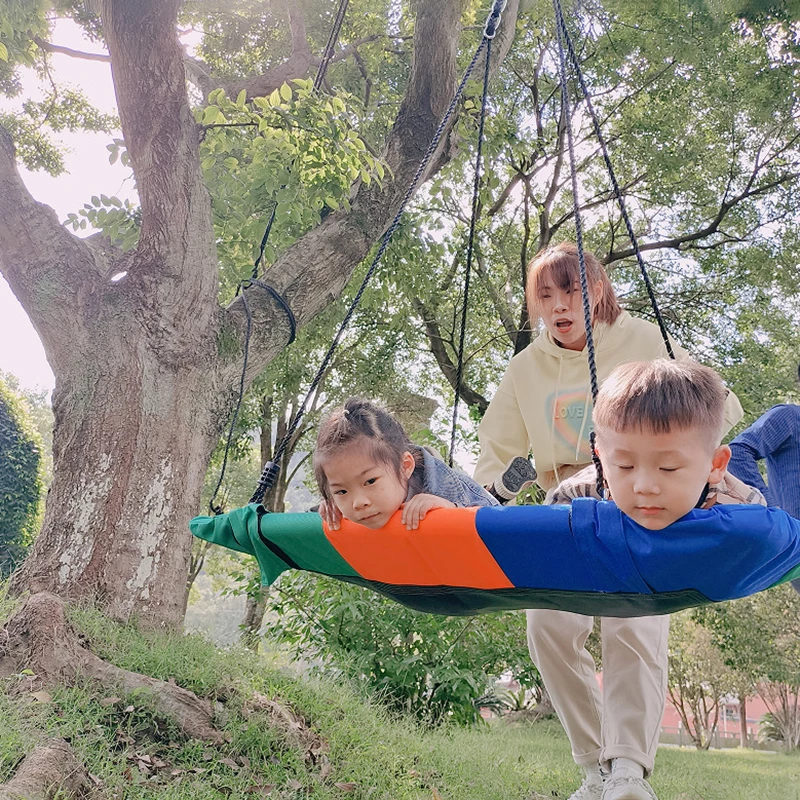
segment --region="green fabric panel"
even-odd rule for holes
[[[799,564],[788,572],[779,580],[774,583],[770,588],[777,586],[795,579],[800,578],[800,564]]]
[[[561,610],[585,615],[629,618],[673,613],[684,609],[714,603],[708,597],[692,589],[646,595],[634,593],[607,593],[544,589],[514,588],[485,590],[461,587],[396,585],[342,576],[334,576],[338,579],[366,587],[410,608],[423,612],[449,616],[464,616],[529,608]]]
[[[201,539],[241,552],[255,556],[260,568],[262,585],[269,585],[275,581],[280,574],[291,567],[265,545],[258,533],[259,505],[251,504],[226,513],[212,517],[205,516],[197,517],[190,521],[189,526],[193,535]]]
[[[262,533],[267,537],[303,569],[330,575],[350,577],[361,577],[342,557],[325,535],[320,516],[315,513],[301,513],[267,514],[261,518]]]
[[[197,517],[190,521],[189,526],[193,536],[241,552],[255,556],[259,564],[262,584],[269,587],[281,573],[294,566],[305,570],[348,577],[357,577],[358,573],[342,558],[325,536],[320,516],[314,513],[282,514],[263,513],[261,522],[262,530],[276,548],[271,550],[259,533],[259,505],[251,504],[222,515]],[[288,563],[283,554],[293,563]]]
[[[234,510],[228,513],[214,516],[198,516],[190,521],[189,528],[194,536],[221,546],[251,555],[256,555],[253,539],[258,539],[258,514],[256,505],[248,505]]]

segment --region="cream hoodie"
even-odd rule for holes
[[[512,358],[478,429],[481,452],[474,474],[475,480],[482,485],[491,485],[512,458],[532,452],[540,486],[546,491],[591,462],[590,440],[592,403],[587,350],[575,351],[559,347],[546,329],[528,347]],[[632,361],[646,361],[668,356],[659,328],[653,324],[623,311],[613,325],[599,323],[593,328],[598,380],[600,384],[617,365]],[[725,434],[744,416],[741,405],[733,393],[729,392],[725,409]],[[672,342],[677,359],[689,359],[689,354]]]

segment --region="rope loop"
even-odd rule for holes
[[[507,3],[507,0],[499,0],[495,4],[486,23],[483,35],[484,39],[489,40],[495,38],[503,12]]]
[[[297,326],[296,319],[286,299],[273,287],[263,281],[253,278],[241,281],[240,285],[242,290],[246,290],[249,286],[255,286],[269,293],[270,295],[283,310],[289,323],[290,331],[289,339],[286,346],[290,345],[296,340]]]

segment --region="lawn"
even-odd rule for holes
[[[170,680],[216,702],[216,723],[225,743],[214,746],[188,738],[168,719],[160,718],[147,694],[108,691],[90,683],[50,688],[44,700],[24,690],[30,678],[23,670],[0,685],[0,784],[8,780],[34,745],[48,735],[67,739],[106,800],[292,800],[296,798],[381,800],[564,800],[581,780],[560,726],[552,721],[531,725],[492,724],[470,729],[423,730],[404,720],[393,720],[352,685],[303,679],[243,650],[220,650],[197,636],[144,635],[131,627],[112,624],[92,611],[73,613],[73,621],[93,651],[121,667]],[[662,800],[800,800],[800,756],[747,751],[700,752],[663,748],[659,753],[653,785]]]

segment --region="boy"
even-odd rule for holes
[[[721,443],[726,389],[716,372],[694,362],[659,359],[651,362],[634,362],[618,366],[603,383],[593,413],[596,444],[606,484],[606,499],[614,501],[621,510],[645,529],[662,530],[695,508],[708,508],[717,503],[749,503],[767,505],[761,494],[726,472],[731,450]],[[562,700],[558,711],[571,739],[576,762],[583,766],[587,777],[572,797],[576,800],[654,800],[655,795],[646,779],[653,767],[666,691],[666,671],[659,668],[659,653],[645,648],[617,647],[615,659],[604,661],[604,694],[592,681],[593,697],[567,691],[557,693]],[[578,497],[597,497],[595,469],[591,466],[561,484],[548,496],[548,503],[569,503]],[[650,699],[645,708],[626,699],[636,675],[650,675],[660,683],[648,692],[635,690],[635,697]],[[604,638],[615,636],[616,620],[604,620]],[[663,634],[658,647],[666,647],[667,618],[663,618]],[[585,616],[585,636],[592,630],[593,618]],[[594,664],[589,656],[582,668],[594,674]],[[616,712],[604,714],[603,695]],[[597,741],[595,720],[601,720],[601,741]],[[533,652],[536,639],[529,637],[534,661],[543,654]],[[641,669],[640,660],[649,660],[648,669]],[[571,675],[562,676],[566,689]]]

